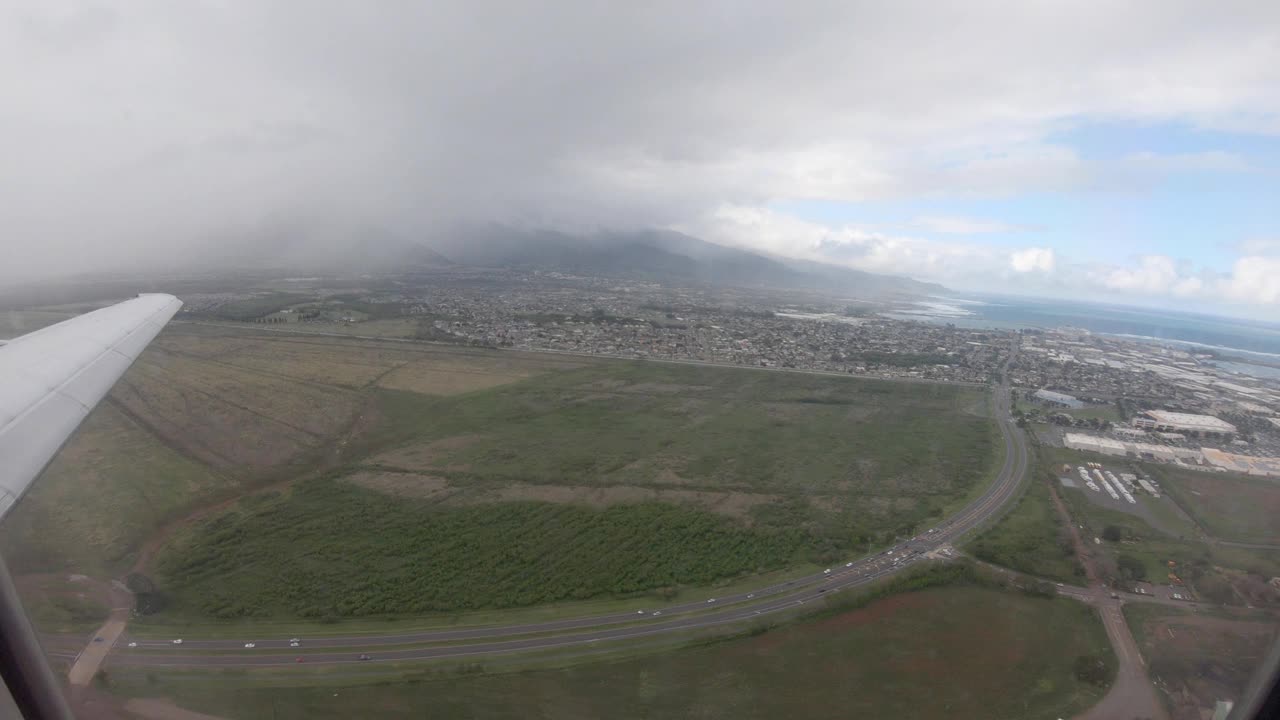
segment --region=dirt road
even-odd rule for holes
[[[1085,571],[1093,598],[1118,661],[1117,677],[1111,689],[1103,699],[1088,711],[1078,716],[1076,720],[1113,720],[1117,718],[1150,718],[1154,720],[1168,720],[1168,716],[1147,675],[1145,663],[1123,616],[1121,600],[1112,598],[1110,590],[1102,584],[1088,549],[1055,488],[1049,484],[1050,493],[1056,509],[1069,531],[1078,557]]]

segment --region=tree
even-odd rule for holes
[[[1120,541],[1123,537],[1123,529],[1115,525],[1107,525],[1102,532],[1103,539],[1113,542]]]
[[[1145,564],[1140,559],[1130,555],[1122,554],[1117,558],[1117,564],[1122,577],[1129,580],[1141,580],[1145,578],[1147,573]]]

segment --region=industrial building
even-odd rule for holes
[[[1168,462],[1182,461],[1197,464],[1203,462],[1203,455],[1199,449],[1182,448],[1136,442],[1129,442],[1110,438],[1070,432],[1064,434],[1063,440],[1065,447],[1116,456],[1129,456],[1153,459]]]
[[[1203,455],[1210,464],[1223,469],[1244,474],[1272,477],[1280,477],[1280,458],[1268,457],[1258,457],[1235,454],[1211,448],[1202,448]]]
[[[1039,389],[1034,394],[1035,399],[1054,407],[1061,407],[1075,409],[1079,409],[1085,406],[1083,402],[1073,396],[1044,389]]]
[[[1162,432],[1185,433],[1197,433],[1203,435],[1225,436],[1234,435],[1237,431],[1234,425],[1213,416],[1173,412],[1158,410],[1143,411],[1132,419],[1132,423],[1135,427]]]

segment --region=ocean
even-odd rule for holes
[[[1271,364],[1280,363],[1280,324],[1175,311],[1083,302],[972,294],[955,294],[902,303],[888,314],[892,317],[953,324],[964,327],[1013,329],[1075,327],[1099,333],[1177,345],[1189,349],[1212,349],[1247,358],[1253,357]]]

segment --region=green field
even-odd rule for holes
[[[1256,478],[1232,473],[1207,473],[1149,464],[1148,469],[1166,491],[1203,527],[1212,535],[1220,539],[1254,543],[1272,543],[1280,545],[1280,480]]]
[[[612,595],[625,596],[657,588],[708,583],[719,578],[776,568],[806,558],[817,539],[796,528],[749,529],[725,517],[669,504],[651,503],[619,505],[599,510],[572,504],[514,502],[435,510],[425,501],[400,499],[332,480],[316,480],[299,485],[292,493],[259,500],[240,512],[223,515],[188,537],[176,540],[159,562],[159,578],[171,594],[175,610],[223,618],[289,615],[307,618],[342,617],[512,607]]]
[[[518,382],[450,396],[377,390],[379,422],[348,448],[368,457],[349,470],[297,485],[289,492],[246,502],[174,538],[160,556],[156,577],[174,602],[171,611],[189,618],[330,618],[505,607],[651,592],[671,594],[676,588],[811,563],[836,561],[916,531],[971,495],[992,472],[993,431],[981,390],[938,385],[891,383],[819,376],[619,362],[546,373]]]
[[[966,550],[979,559],[1037,576],[1065,582],[1079,582],[1083,574],[1083,569],[1076,560],[1075,553],[1043,480],[1043,473],[1037,473],[1033,467],[1031,481],[1016,505],[995,525],[968,544]]]
[[[1113,673],[1114,663],[1103,628],[1089,608],[1065,599],[1038,598],[981,587],[944,587],[886,597],[863,607],[775,629],[760,635],[616,662],[598,662],[561,669],[490,674],[479,664],[439,670],[430,680],[411,682],[336,677],[320,670],[283,675],[190,673],[112,668],[106,682],[113,692],[130,697],[167,697],[187,708],[231,718],[413,717],[574,718],[777,718],[909,717],[914,718],[1012,718],[1069,716],[1099,700],[1106,688],[1076,678],[1077,657],[1093,657]]]

